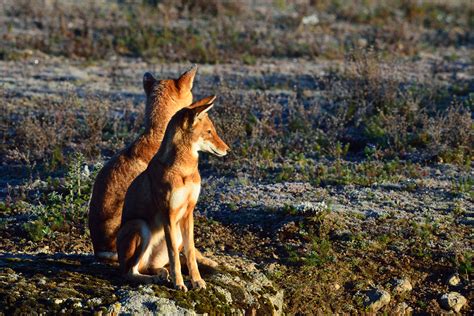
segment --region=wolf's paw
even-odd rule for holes
[[[188,291],[187,287],[183,284],[177,284],[173,287],[177,290],[181,291],[186,292]]]
[[[192,281],[193,290],[194,289],[206,289],[206,283],[203,279],[199,279],[199,280]]]
[[[166,282],[170,281],[169,273],[167,269],[165,268],[156,268],[152,270],[152,275],[156,278],[157,282],[161,282],[166,281]]]

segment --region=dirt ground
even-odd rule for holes
[[[378,16],[357,16],[318,7],[318,26],[309,12],[289,9],[267,21],[249,20],[263,41],[253,45],[253,50],[241,51],[237,48],[253,40],[254,33],[245,37],[248,27],[238,24],[232,53],[224,45],[208,48],[208,56],[196,48],[197,35],[187,41],[196,47],[188,51],[173,44],[155,42],[163,51],[146,50],[133,56],[135,42],[115,45],[113,54],[91,41],[90,56],[58,51],[53,35],[41,43],[33,40],[32,34],[42,37],[49,28],[31,26],[50,21],[26,10],[3,11],[0,17],[12,26],[1,30],[3,47],[0,51],[0,176],[0,314],[38,313],[115,314],[120,305],[123,313],[136,293],[151,300],[156,314],[161,303],[175,313],[270,313],[283,292],[282,313],[293,315],[378,313],[408,315],[455,313],[442,300],[442,295],[455,291],[467,299],[458,314],[474,314],[473,268],[474,178],[472,167],[472,114],[474,99],[473,35],[468,22],[448,22],[449,15],[465,18],[457,9],[446,9],[446,17],[427,5],[425,11],[376,13],[394,18],[383,29]],[[99,166],[141,133],[144,112],[143,73],[150,70],[158,78],[174,78],[195,62],[199,64],[193,92],[196,99],[215,93],[218,97],[212,117],[221,136],[233,149],[225,159],[200,155],[202,190],[196,210],[196,246],[221,264],[222,270],[202,269],[211,287],[204,292],[177,293],[165,283],[148,286],[130,285],[119,276],[116,264],[95,263],[86,220],[88,197]],[[204,22],[180,17],[168,26],[173,37],[183,27],[200,29]],[[359,55],[346,52],[344,46],[332,47],[345,41],[360,43]],[[236,13],[227,7],[218,22],[226,27]],[[226,287],[226,280],[239,280],[233,291]],[[282,51],[283,37],[295,48]],[[394,24],[399,18],[404,26],[395,34]],[[203,44],[213,33],[204,27]],[[446,21],[446,29],[439,29],[439,15]],[[417,14],[425,19],[422,26],[416,24]],[[260,28],[272,26],[275,32]],[[102,24],[94,25],[102,32]],[[230,293],[230,302],[223,293]]]

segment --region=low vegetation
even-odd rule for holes
[[[275,1],[273,8],[267,4],[257,5],[247,1],[143,1],[141,3],[90,2],[86,4],[56,0],[51,6],[43,6],[41,1],[9,1],[3,3],[6,21],[2,31],[3,43],[0,57],[4,59],[19,59],[23,54],[22,49],[38,49],[46,53],[74,58],[100,59],[112,54],[170,61],[181,61],[185,59],[198,63],[219,63],[240,60],[248,64],[254,64],[257,57],[312,58],[342,58],[349,49],[356,47],[373,47],[385,53],[412,56],[429,47],[437,49],[452,45],[466,45],[472,38],[473,10],[468,1],[458,0],[445,2],[431,1],[353,1],[349,4],[332,0],[300,2]]]
[[[0,252],[91,253],[86,221],[88,200],[96,172],[107,159],[138,136],[143,127],[144,101],[134,69],[157,71],[156,63],[195,63],[217,64],[200,68],[195,98],[215,92],[220,97],[212,115],[219,132],[233,150],[222,160],[202,155],[200,166],[204,181],[196,228],[197,246],[214,254],[243,256],[256,262],[258,267],[285,291],[286,314],[357,313],[368,311],[361,294],[374,287],[389,288],[394,278],[410,278],[415,288],[411,294],[392,293],[392,302],[380,311],[391,314],[404,301],[417,313],[442,313],[439,296],[451,289],[445,279],[457,272],[462,283],[454,288],[470,300],[474,299],[468,285],[472,277],[473,254],[468,245],[472,227],[473,187],[472,164],[474,89],[472,76],[473,8],[467,1],[354,1],[349,4],[340,1],[274,2],[272,6],[254,6],[245,1],[144,1],[140,4],[118,1],[78,3],[58,0],[45,7],[34,1],[5,1],[0,5],[5,25],[0,28],[0,68],[9,70],[0,82],[0,171],[1,175],[0,231],[3,241]],[[99,77],[64,78],[53,72],[68,66],[101,72]],[[42,87],[20,87],[15,81],[31,75]],[[83,307],[82,311],[104,309],[114,301],[110,293],[98,308]],[[93,79],[101,88],[92,93],[82,84]],[[41,71],[32,69],[32,59],[39,58]],[[0,290],[0,299],[17,303]],[[162,68],[161,77],[177,75]],[[93,279],[110,291],[110,283]],[[461,312],[472,313],[472,301]]]

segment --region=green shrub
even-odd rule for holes
[[[37,241],[53,236],[56,232],[69,232],[73,227],[77,227],[85,231],[87,216],[88,204],[93,182],[96,172],[91,173],[85,163],[84,156],[80,154],[74,154],[71,159],[68,170],[63,183],[57,189],[47,193],[41,193],[37,200],[37,204],[32,204],[23,202],[16,206],[23,209],[29,209],[35,218],[31,221],[22,225],[30,240]],[[94,170],[101,169],[99,164]]]

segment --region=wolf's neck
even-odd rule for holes
[[[155,100],[157,101],[153,104],[149,104],[147,101],[145,112],[145,129],[143,135],[150,137],[154,137],[158,136],[160,141],[162,140],[167,126],[172,117],[179,109],[179,105],[178,101],[174,98],[163,92],[157,90]]]
[[[175,99],[163,93],[158,92],[160,95],[156,97],[157,102],[154,104],[147,104],[145,114],[146,119],[145,122],[145,128],[143,132],[135,141],[131,146],[131,152],[134,157],[138,157],[146,163],[150,161],[159,149],[164,136],[167,125],[178,108],[178,104]]]
[[[186,176],[192,173],[196,172],[198,165],[198,155],[197,151],[192,144],[182,141],[178,141],[178,142],[174,139],[169,138],[165,138],[155,158],[159,164],[163,166],[169,170],[174,170],[183,176]]]

